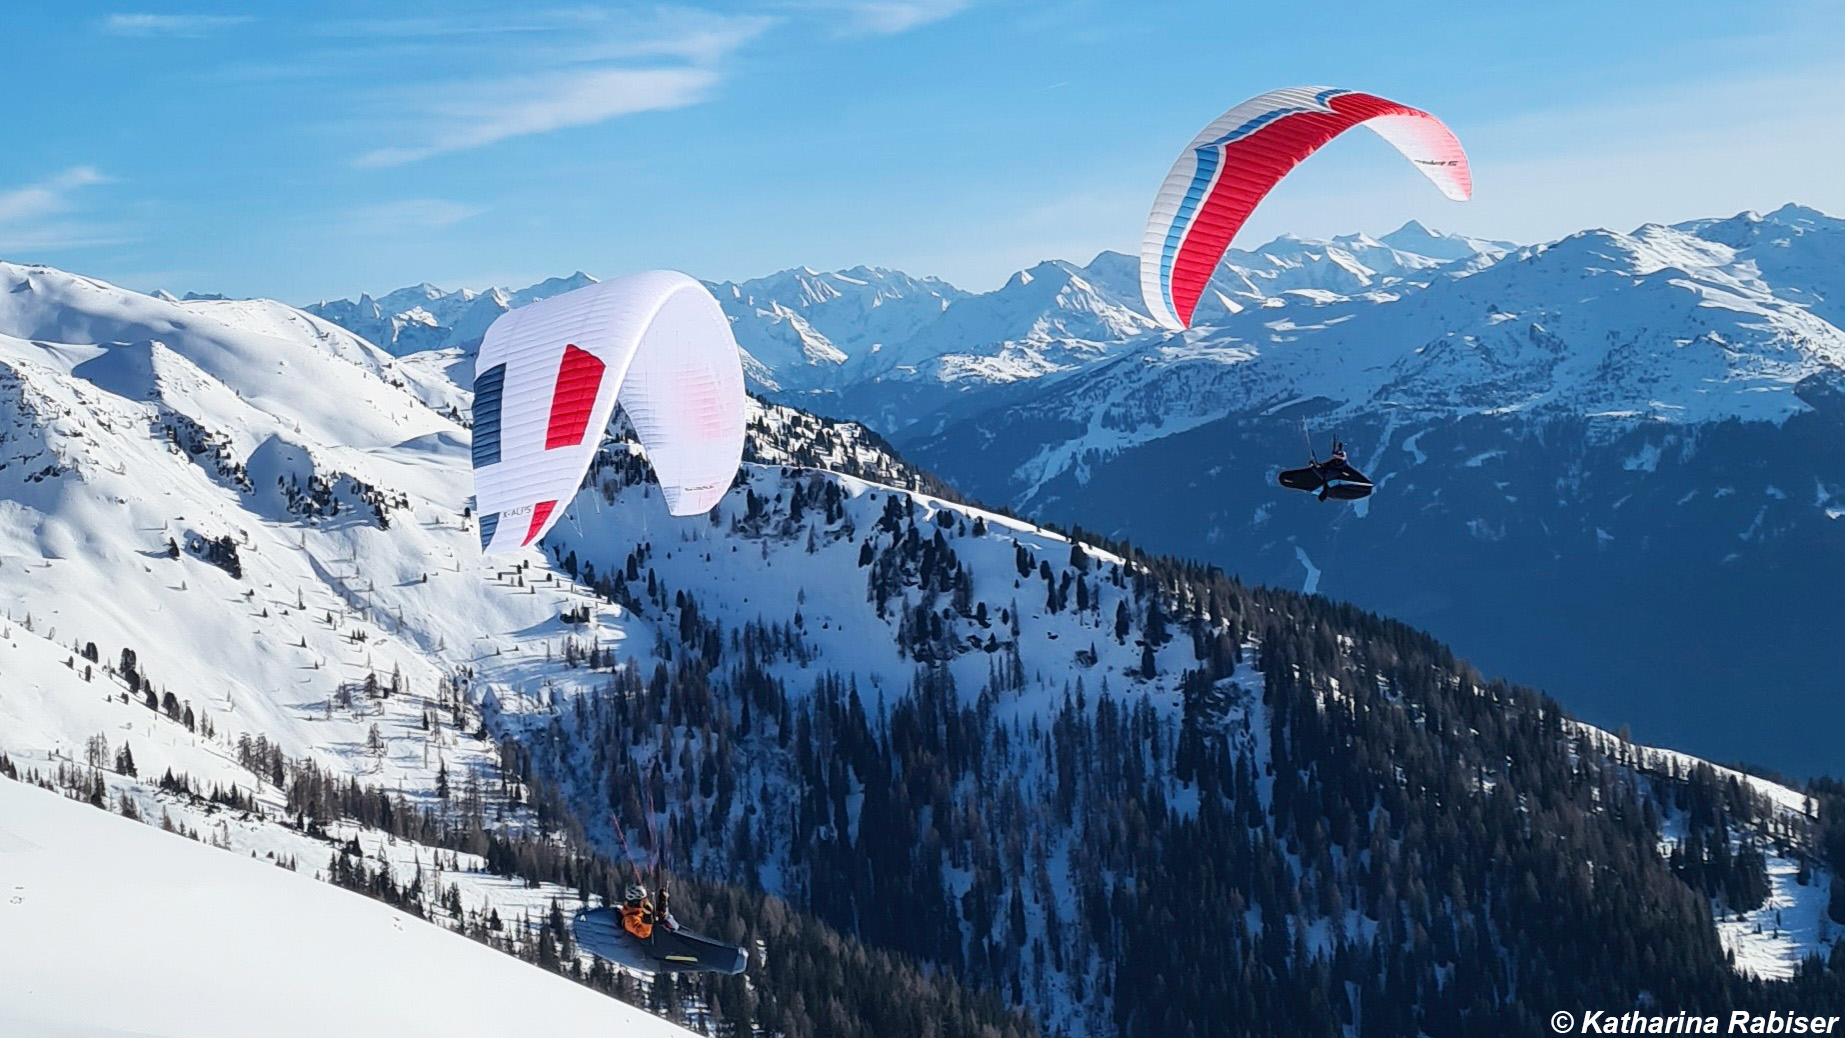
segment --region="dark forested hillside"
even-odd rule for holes
[[[1168,560],[1029,540],[973,514],[890,494],[869,522],[831,476],[758,467],[745,480],[746,509],[727,524],[765,571],[833,545],[855,557],[863,611],[875,613],[910,677],[894,688],[813,647],[805,601],[762,572],[756,618],[732,626],[728,606],[697,591],[706,571],[676,568],[652,545],[594,566],[585,540],[570,546],[584,581],[676,634],[650,676],[609,657],[578,662],[609,669],[600,691],[579,697],[548,722],[548,738],[526,738],[535,771],[552,779],[586,819],[611,809],[634,828],[647,802],[668,805],[674,860],[696,875],[777,890],[837,928],[1034,1007],[1054,1031],[1159,1035],[1540,1034],[1555,1007],[1659,1005],[1699,1012],[1785,1003],[1789,986],[1739,973],[1713,919],[1764,910],[1771,892],[1769,861],[1798,861],[1798,886],[1827,883],[1838,860],[1829,812],[1773,802],[1742,777],[1647,754],[1571,721],[1553,699],[1482,677],[1435,641],[1401,624],[1314,597],[1246,587],[1216,571]],[[1843,956],[1809,962],[1798,980],[1807,1001],[1840,1004]],[[603,468],[611,504],[645,476],[630,460]],[[1037,637],[1069,640],[1065,670],[1046,674]],[[971,560],[991,549],[1014,563],[1001,572]],[[1836,900],[1820,949],[1845,931]],[[1020,635],[1019,618],[1070,626]]]
[[[1689,431],[1666,423],[1511,414],[1461,417],[1412,427],[1392,413],[1326,419],[1306,405],[1289,416],[1230,415],[1115,455],[1101,454],[1046,483],[1022,506],[1033,519],[1083,523],[1162,552],[1208,560],[1262,582],[1316,590],[1416,624],[1487,666],[1541,686],[1599,725],[1630,724],[1641,737],[1718,759],[1754,759],[1801,775],[1836,769],[1842,759],[1833,731],[1845,723],[1834,654],[1815,651],[1845,619],[1845,598],[1836,593],[1845,559],[1833,497],[1845,468],[1845,393],[1814,376],[1794,390],[1808,409],[1781,423],[1711,422]],[[1009,425],[996,415],[969,422],[911,454],[982,500],[1012,500],[1019,490],[1008,482],[1046,441],[1066,435],[1023,412]],[[1273,488],[1276,471],[1305,461],[1299,415],[1313,428],[1342,435],[1380,490],[1362,507],[1327,505]],[[1731,706],[1743,689],[1770,707],[1739,717]]]

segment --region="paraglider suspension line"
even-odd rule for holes
[[[655,878],[654,887],[659,888],[663,873],[663,853],[659,853],[662,847],[654,825],[654,808],[651,796],[651,781],[649,780],[643,787],[645,802],[645,818],[647,826],[649,844],[656,852],[654,866]]]
[[[614,830],[622,849],[624,858],[630,866],[634,874],[634,879],[638,882],[643,880],[644,876],[638,864],[634,859],[633,855],[617,813],[611,810],[610,817]]]

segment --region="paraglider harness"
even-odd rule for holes
[[[1329,499],[1356,500],[1369,496],[1375,488],[1370,479],[1350,464],[1343,442],[1335,438],[1330,456],[1325,462],[1320,462],[1309,444],[1310,463],[1304,468],[1285,470],[1277,478],[1282,487],[1316,493],[1322,503]]]
[[[621,904],[615,909],[621,929],[654,964],[654,968],[675,971],[701,971],[735,975],[747,969],[748,955],[743,948],[683,929],[669,911],[669,894],[663,887],[665,849],[652,830],[652,804],[649,796],[646,806],[650,844],[661,851],[655,862],[654,888],[650,895],[617,816],[611,813],[611,821],[625,857],[634,869],[634,881],[624,890]]]

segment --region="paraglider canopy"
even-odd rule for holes
[[[1298,87],[1271,91],[1237,105],[1202,130],[1178,157],[1157,194],[1143,238],[1141,273],[1143,297],[1153,317],[1174,331],[1189,327],[1198,302],[1227,247],[1260,201],[1289,171],[1336,136],[1359,124],[1374,130],[1413,163],[1450,199],[1465,200],[1471,196],[1471,171],[1460,143],[1444,124],[1426,112],[1370,94],[1325,87]]]
[[[472,455],[482,551],[491,555],[535,543],[557,520],[589,468],[616,402],[621,403],[657,476],[670,513],[683,516],[707,512],[727,491],[741,460],[746,416],[741,359],[726,316],[710,293],[695,279],[674,271],[652,271],[609,280],[507,312],[488,329],[476,360]]]

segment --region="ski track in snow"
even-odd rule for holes
[[[1404,451],[1411,453],[1417,465],[1426,463],[1428,459],[1426,454],[1420,449],[1419,442],[1421,438],[1428,430],[1424,429],[1416,432],[1405,439],[1401,446]]]
[[[1791,980],[1801,964],[1812,954],[1829,960],[1835,942],[1845,930],[1827,918],[1831,886],[1837,879],[1822,871],[1816,872],[1812,882],[1803,886],[1798,883],[1799,859],[1771,848],[1767,849],[1767,867],[1771,889],[1766,905],[1737,917],[1717,911],[1717,929],[1726,949],[1735,953],[1736,971],[1766,980]]]
[[[1845,934],[1845,930],[1827,918],[1831,884],[1837,880],[1822,869],[1816,869],[1808,885],[1799,883],[1800,858],[1774,843],[1762,843],[1770,889],[1767,900],[1761,907],[1741,913],[1730,911],[1716,898],[1709,901],[1718,936],[1726,951],[1734,954],[1736,972],[1770,981],[1791,979],[1802,963],[1812,956],[1829,959],[1836,941]],[[1661,824],[1660,855],[1667,856],[1687,837],[1686,817],[1667,808]],[[1645,768],[1656,767],[1671,760],[1652,748],[1636,747]],[[1743,837],[1745,832],[1734,832],[1732,837]]]
[[[1305,550],[1297,545],[1295,549],[1296,558],[1307,572],[1302,585],[1302,591],[1307,594],[1313,594],[1317,593],[1321,575],[1320,569],[1315,566]]]

